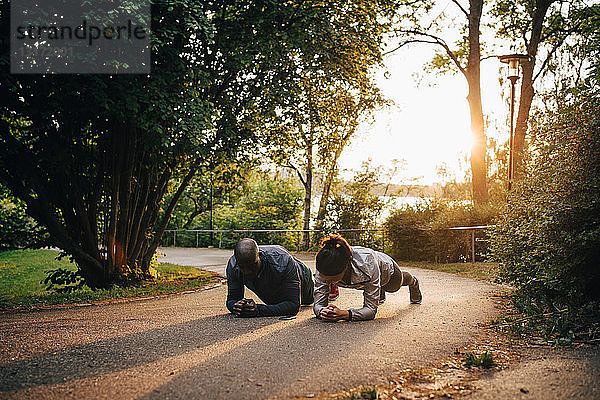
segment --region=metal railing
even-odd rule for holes
[[[295,247],[296,251],[306,250],[315,250],[322,237],[330,233],[338,233],[344,236],[354,245],[362,245],[386,252],[386,243],[387,229],[342,229],[334,232],[312,229],[307,230],[299,229],[196,229],[189,230],[179,229],[177,230],[165,230],[163,237],[163,245],[167,247],[172,246],[176,248],[179,236],[180,243],[192,247],[195,242],[195,247],[200,247],[200,235],[205,234],[212,235],[209,247],[223,248],[224,234],[230,235],[227,248],[231,248],[234,241],[243,237],[251,237],[255,234],[267,234],[260,239],[261,244],[273,243],[285,244],[290,248]],[[484,239],[476,239],[476,232],[493,227],[493,225],[478,225],[476,226],[462,226],[436,229],[428,228],[415,228],[420,231],[465,231],[469,233],[469,243],[468,254],[464,257],[472,262],[476,261],[476,242]],[[310,236],[309,249],[303,249],[303,234],[309,232]],[[192,235],[191,241],[189,236],[184,242],[183,235]],[[218,240],[212,242],[216,233]],[[203,243],[207,242],[203,238]],[[277,234],[281,235],[278,239]]]
[[[310,233],[309,245],[309,249],[313,248],[320,242],[321,238],[330,233],[338,233],[343,235],[353,242],[358,242],[380,248],[383,252],[385,249],[385,229],[343,229],[332,232],[322,230],[310,229],[308,230],[300,229],[194,229],[190,230],[182,229],[175,230],[165,230],[163,237],[163,246],[169,247],[170,246],[176,247],[179,237],[179,243],[183,245],[182,235],[192,235],[192,243],[195,243],[196,247],[200,247],[200,239],[201,234],[217,235],[217,240],[213,240],[211,236],[209,247],[214,247],[223,248],[224,234],[236,236],[240,238],[254,234],[264,234],[272,239],[275,234],[287,234],[286,241],[288,245],[293,243],[298,251],[302,250],[303,234]],[[380,235],[372,235],[378,237],[367,240],[356,235],[368,233],[374,234],[380,232]],[[269,242],[281,244],[281,236],[279,241],[275,240],[268,240]],[[189,236],[185,242],[188,246],[190,242]]]
[[[478,226],[456,227],[446,228],[449,230],[465,230],[470,231],[471,246],[470,247],[471,262],[475,262],[476,258],[475,257],[475,243],[476,241],[475,236],[475,232],[479,230],[484,230],[492,227],[495,225],[478,225]]]

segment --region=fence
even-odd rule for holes
[[[475,238],[476,231],[481,231],[493,227],[490,225],[478,225],[480,226],[460,227],[452,227],[447,229],[449,230],[462,231],[466,231],[470,233],[470,256],[471,262],[476,262],[476,236]],[[486,239],[480,238],[479,241],[487,241]]]
[[[323,237],[329,233],[321,230],[283,229],[232,229],[230,230],[165,230],[161,245],[167,247],[207,247],[232,248],[239,239],[249,237],[262,244],[280,244],[297,251],[304,250],[315,250]],[[335,232],[344,236],[352,243],[370,247],[385,252],[385,229],[342,229]],[[307,249],[302,247],[304,233],[309,233],[309,245]]]
[[[412,259],[417,260],[423,257],[418,255],[426,253],[422,250],[411,252],[406,249],[416,246],[425,246],[432,241],[446,243],[438,243],[438,248],[449,248],[455,254],[460,254],[460,260],[473,262],[477,260],[477,254],[485,253],[487,238],[480,233],[493,226],[487,225],[465,226],[440,229],[407,229],[404,249],[402,239],[397,237],[390,238],[389,232],[385,229],[343,229],[336,232],[344,236],[351,244],[370,247],[383,252],[389,251],[398,258],[407,260]],[[238,240],[244,237],[250,237],[262,244],[280,244],[290,249],[315,251],[322,237],[329,233],[321,230],[283,229],[231,229],[229,230],[166,230],[163,236],[162,245],[166,247],[207,247],[232,248]],[[434,258],[430,261],[440,262],[457,261],[441,255],[443,251],[430,253],[429,258]],[[303,249],[303,233],[309,233],[309,249]],[[467,233],[463,238],[443,233]],[[427,240],[418,240],[422,236],[426,236]]]
[[[397,259],[415,261],[426,261],[447,263],[452,262],[461,262],[482,260],[482,255],[487,253],[488,236],[486,230],[492,225],[481,225],[477,226],[465,226],[445,228],[420,228],[412,226],[397,227],[387,232],[388,240],[391,244],[391,255]]]

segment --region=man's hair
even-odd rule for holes
[[[255,265],[258,258],[259,251],[257,243],[253,239],[247,238],[243,238],[235,245],[234,250],[234,255],[237,263],[242,272],[246,271],[250,269]]]
[[[337,275],[344,271],[350,264],[352,259],[352,251],[347,241],[341,235],[330,235],[321,241],[321,246],[316,256],[316,267],[319,272],[324,275],[329,276]]]

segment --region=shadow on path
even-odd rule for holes
[[[229,314],[225,314],[198,319],[192,321],[99,341],[65,348],[61,350],[6,364],[0,367],[0,392],[5,392],[38,386],[58,383],[105,374],[179,355],[199,348],[230,339],[256,329],[278,322],[278,319],[238,319]],[[228,329],[213,329],[213,327],[226,325]]]
[[[372,321],[349,323],[345,322],[327,323],[312,317],[292,322],[289,327],[217,356],[186,371],[141,398],[146,399],[159,399],[164,397],[186,399],[192,398],[231,399],[284,397],[306,395],[318,391],[339,389],[366,383],[367,370],[372,372],[373,363],[353,360],[353,356],[361,353],[369,346],[380,348],[386,345],[385,339],[393,336],[389,332],[397,329],[400,321],[416,311],[419,306],[413,306],[390,314]],[[347,374],[349,367],[354,373]],[[365,372],[360,379],[362,368]]]

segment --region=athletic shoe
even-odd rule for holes
[[[332,283],[330,284],[329,285],[329,292],[328,299],[331,303],[331,301],[335,301],[339,296],[339,289],[337,285],[338,284]]]
[[[381,287],[380,289],[380,294],[379,305],[384,304],[386,300],[386,296],[385,292]]]
[[[414,284],[409,286],[410,300],[411,304],[421,304],[422,299],[422,295],[420,290],[418,278],[414,277]]]

